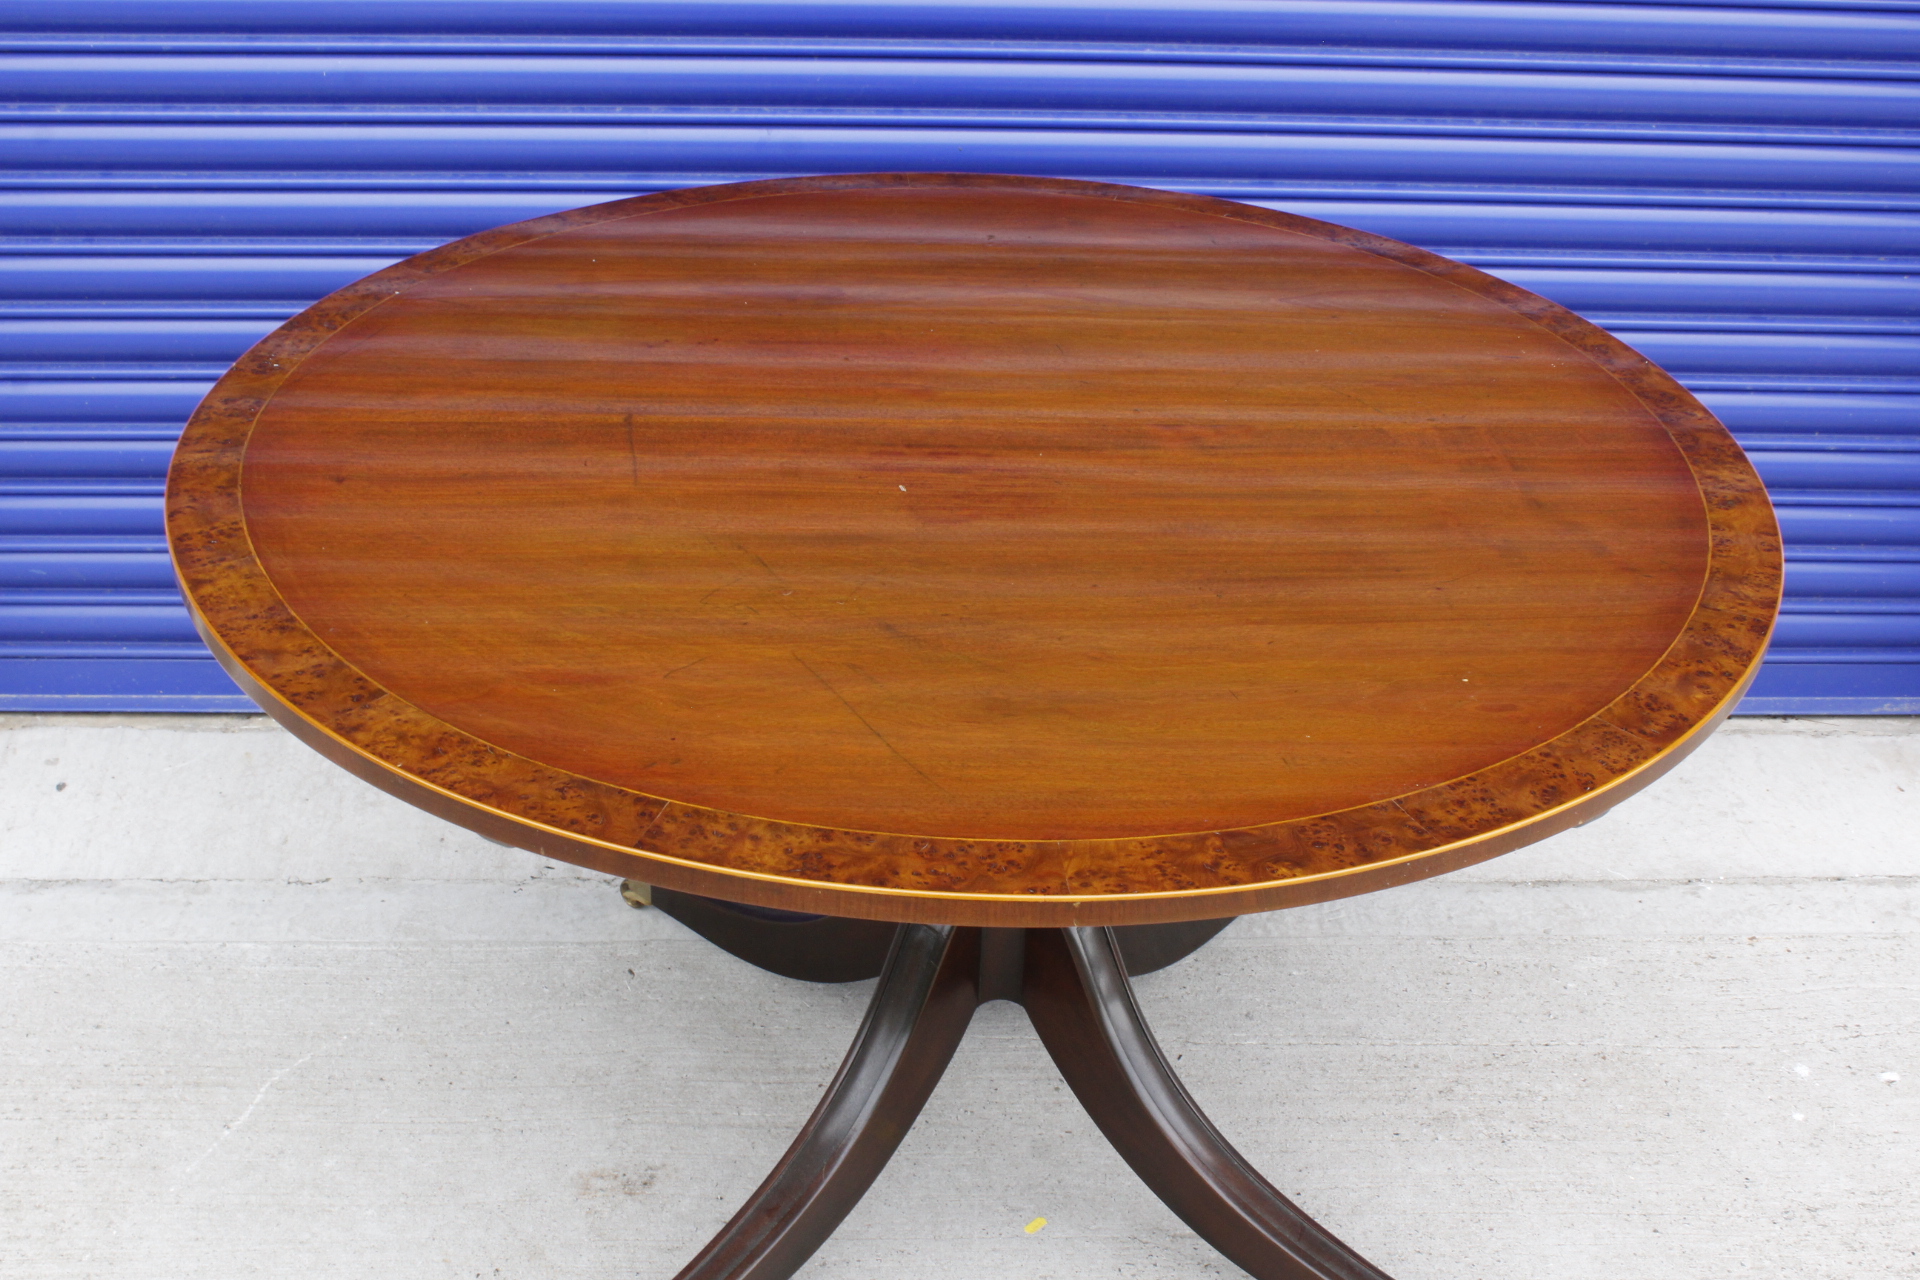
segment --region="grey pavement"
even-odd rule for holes
[[[735,962],[655,912],[629,909],[606,877],[487,844],[360,784],[259,717],[0,717],[0,1276],[12,1279],[668,1277],[758,1182],[810,1108],[856,1027],[870,984],[824,987],[785,981]],[[1145,1011],[1203,1107],[1268,1177],[1399,1280],[1676,1280],[1920,1278],[1920,721],[1737,720],[1670,776],[1592,825],[1471,870],[1359,899],[1243,919],[1196,956],[1139,984]],[[806,1270],[807,1280],[1238,1276],[1137,1183],[1068,1095],[1018,1009],[988,1006],[925,1114],[878,1185]]]

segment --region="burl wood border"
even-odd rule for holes
[[[1675,765],[1728,714],[1754,676],[1777,613],[1782,573],[1779,534],[1763,485],[1727,429],[1666,373],[1620,342],[1562,307],[1458,262],[1365,232],[1218,199],[1108,184],[994,175],[888,174],[815,177],[712,186],[611,202],[489,230],[408,259],[322,299],[252,348],[216,385],[190,420],[170,470],[165,514],[174,561],[201,633],[231,675],[271,716],[336,763],[401,798],[482,834],[547,856],[685,891],[767,906],[860,918],[1024,927],[1141,923],[1222,917],[1347,896],[1439,874],[1513,850],[1593,817]],[[469,735],[385,690],[333,651],[290,610],[252,551],[240,485],[244,452],[256,418],[291,371],[342,326],[424,279],[496,252],[572,228],[679,207],[804,192],[935,187],[1003,189],[1141,203],[1275,227],[1383,256],[1505,305],[1555,335],[1624,385],[1663,423],[1691,467],[1702,497],[1710,540],[1708,567],[1690,619],[1662,658],[1611,705],[1541,746],[1461,777],[1370,805],[1267,825],[1151,837],[1076,841],[977,841],[806,826],[687,805],[558,770]]]

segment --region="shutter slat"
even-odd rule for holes
[[[970,3],[815,3],[810,0],[651,0],[647,3],[610,4],[584,0],[361,0],[174,0],[162,5],[136,0],[17,0],[4,8],[5,24],[23,33],[217,34],[235,38],[270,34],[315,35],[661,36],[685,40],[941,40],[1140,42],[1289,48],[1412,51],[1691,57],[1717,62],[1742,58],[1870,64],[1920,59],[1920,32],[1911,3],[1885,0],[1710,0],[1706,5],[1481,3],[1408,0],[1344,0],[1336,6],[1308,0],[1104,0],[1098,5],[981,0]]]

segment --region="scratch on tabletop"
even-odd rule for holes
[[[640,470],[635,430],[634,415],[628,412],[624,418],[629,454],[633,487],[639,488],[641,483]]]
[[[706,661],[710,655],[705,655],[690,662],[673,668],[664,673],[661,678],[664,679]]]
[[[946,789],[901,752],[824,676],[796,653],[790,653],[794,660],[806,670],[824,687],[877,739],[899,760],[930,785],[944,793]]]
[[[785,586],[785,579],[776,571],[759,555],[736,543],[739,550],[755,562],[770,576],[778,582]]]
[[[715,587],[701,597],[700,603],[704,604],[715,595],[743,580],[745,575],[739,574]]]

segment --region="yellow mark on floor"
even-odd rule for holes
[[[1032,1235],[1039,1232],[1048,1225],[1048,1220],[1044,1217],[1037,1217],[1028,1223],[1024,1229],[1026,1234]]]

